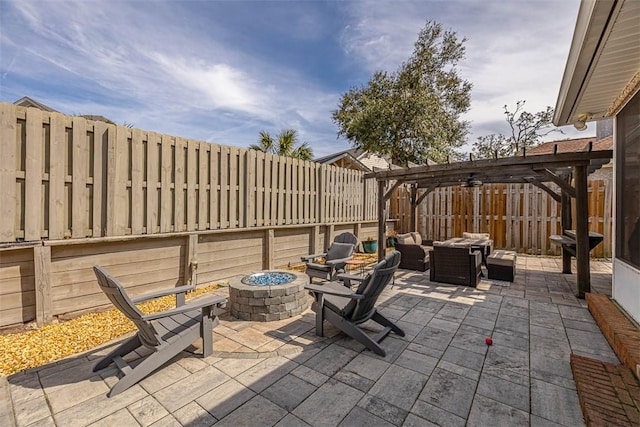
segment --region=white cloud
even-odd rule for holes
[[[371,71],[379,69],[394,71],[411,53],[418,33],[427,20],[434,20],[457,33],[459,38],[466,38],[466,59],[459,64],[459,75],[473,83],[471,110],[463,117],[472,122],[472,130],[468,140],[473,141],[489,129],[493,132],[507,131],[503,117],[503,105],[515,106],[517,100],[527,100],[526,111],[535,112],[545,109],[549,105],[554,106],[566,60],[580,0],[561,1],[468,1],[439,1],[374,3],[352,2],[348,10],[354,22],[343,31],[342,40],[345,51]]]
[[[554,104],[568,50],[579,0],[547,1],[431,1],[316,3],[293,2],[287,8],[276,2],[250,6],[246,3],[138,1],[106,2],[43,1],[3,2],[1,45],[2,98],[29,95],[67,113],[102,114],[117,122],[131,122],[144,129],[227,144],[246,146],[255,141],[260,130],[275,132],[286,126],[298,129],[303,140],[309,141],[318,156],[349,147],[344,140],[336,140],[336,128],[330,119],[341,93],[350,85],[363,85],[375,69],[395,70],[410,55],[418,32],[429,18],[467,38],[467,58],[460,67],[461,75],[474,84],[471,110],[465,117],[473,122],[472,142],[478,132],[487,133],[503,120],[502,106],[526,98],[528,111],[537,111]],[[317,52],[317,56],[330,55],[341,47],[347,58],[336,56],[335,61],[317,61],[339,69],[320,69],[310,76],[310,66],[277,45],[288,37],[296,49],[316,49],[322,42],[333,50]],[[265,53],[254,46],[265,40],[256,40],[251,27],[230,27],[227,23],[229,9],[238,15],[255,13],[246,23],[259,23],[268,17],[268,26],[276,35]],[[344,24],[343,32],[330,33],[328,18]],[[260,16],[257,7],[268,8],[269,16]]]

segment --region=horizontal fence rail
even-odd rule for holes
[[[5,103],[0,103],[0,182],[2,189],[0,204],[4,220],[0,225],[0,242],[26,241],[166,233],[304,224],[349,222],[375,219],[377,195],[374,182],[363,180],[361,172],[244,149],[149,132]]]
[[[529,254],[560,255],[560,247],[550,244],[549,235],[561,233],[561,205],[545,192],[530,184],[488,184],[475,188],[451,187],[439,188],[428,194],[419,206],[417,216],[418,230],[426,239],[445,240],[454,237],[459,237],[466,231],[490,233],[496,248],[506,248]],[[595,257],[612,257],[612,206],[613,184],[612,179],[598,179],[588,181],[589,230],[604,234],[604,241],[590,253]],[[410,232],[410,188],[399,187],[391,198],[391,215],[398,220],[398,232]],[[549,184],[550,188],[559,193],[558,187],[554,184]],[[575,227],[575,202],[572,207]]]

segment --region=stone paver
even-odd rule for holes
[[[262,392],[261,394],[277,405],[291,412],[295,408],[318,388],[315,386],[293,375],[289,374],[284,377]]]
[[[531,379],[531,413],[538,416],[565,426],[578,426],[584,424],[576,390],[566,388],[535,379]]]
[[[121,425],[164,426],[256,426],[450,426],[483,425],[579,426],[584,423],[569,361],[570,354],[582,354],[608,363],[617,360],[583,302],[574,298],[575,276],[562,275],[558,258],[518,256],[518,271],[514,283],[483,280],[477,289],[430,282],[427,273],[398,271],[394,288],[387,288],[378,299],[381,310],[407,332],[404,338],[391,334],[383,341],[386,357],[377,356],[329,324],[325,326],[326,337],[315,336],[313,311],[290,319],[268,323],[244,322],[225,316],[215,331],[214,355],[203,360],[186,351],[130,389],[109,399],[105,394],[118,380],[113,366],[93,374],[95,361],[115,344],[0,380],[0,426],[52,426]],[[601,274],[610,274],[610,264],[591,262]],[[494,344],[488,347],[484,341],[490,335]]]
[[[295,409],[292,413],[306,422],[312,425],[338,425],[364,395],[361,391],[335,380],[330,380],[321,387]]]
[[[488,398],[478,394],[475,398],[468,419],[468,425],[475,426],[487,426],[491,425],[500,426],[508,426],[513,427],[529,425],[529,413]]]
[[[467,418],[470,407],[473,400],[477,382],[461,375],[442,369],[436,368],[419,397],[420,399],[463,418]]]
[[[428,377],[406,368],[396,365],[392,365],[376,383],[371,389],[369,393],[402,409],[410,410],[413,403],[422,390],[426,382]]]
[[[215,425],[219,427],[256,426],[270,426],[274,425],[288,414],[286,410],[278,406],[262,396],[258,395],[253,398],[241,406],[217,423]]]

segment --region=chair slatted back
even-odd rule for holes
[[[345,316],[356,322],[369,318],[375,309],[375,305],[379,296],[387,285],[392,281],[395,272],[400,264],[401,256],[398,251],[393,251],[382,261],[375,265],[372,273],[369,273],[361,283],[356,291],[357,294],[362,294],[366,298],[359,300],[351,300],[344,310]]]
[[[125,292],[121,284],[101,267],[96,265],[93,269],[96,276],[99,286],[113,305],[135,324],[139,332],[139,338],[144,345],[151,348],[156,347],[161,344],[157,336],[157,334],[152,324],[142,318],[143,314],[134,304]]]
[[[357,237],[352,233],[348,232],[344,232],[335,237],[334,242],[341,243],[347,243],[352,244],[356,248],[359,242]]]

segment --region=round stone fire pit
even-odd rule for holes
[[[304,288],[309,282],[307,274],[285,271],[269,270],[242,276],[237,276],[229,280],[229,298],[231,314],[238,319],[264,322],[285,319],[300,314],[310,306],[310,298]]]

